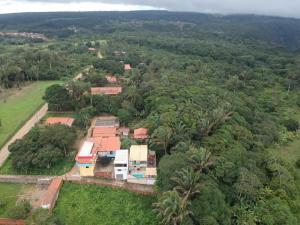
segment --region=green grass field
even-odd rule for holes
[[[43,81],[39,82],[35,82],[25,87],[21,90],[8,97],[6,101],[1,100],[0,105],[0,117],[2,125],[0,128],[0,147],[4,145],[8,138],[15,133],[18,128],[27,121],[30,116],[41,106],[43,102],[42,98],[47,87],[51,86],[53,84],[61,82],[59,81]]]
[[[140,225],[144,224],[151,225],[155,225],[159,224],[153,211],[152,204],[154,200],[154,197],[144,196],[139,195],[123,190],[119,190],[93,185],[84,185],[65,183],[61,191],[54,212],[54,213],[64,224],[81,225],[83,224],[88,225]]]
[[[0,217],[7,217],[8,213],[12,207],[14,207],[18,198],[19,195],[23,193],[26,189],[31,187],[31,185],[17,184],[8,184],[1,183],[0,186]]]

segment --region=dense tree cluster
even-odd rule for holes
[[[59,79],[64,76],[69,75],[68,67],[65,65],[69,63],[65,56],[65,55],[60,52],[48,50],[41,50],[37,49],[34,50],[30,49],[26,50],[16,51],[9,55],[0,56],[0,86],[4,88],[19,87],[26,81],[51,80]]]
[[[25,172],[25,173],[34,170],[38,170],[42,171],[50,168],[54,166],[58,163],[64,158],[66,158],[72,149],[74,142],[76,138],[76,134],[75,130],[64,125],[52,125],[48,126],[34,127],[24,138],[15,142],[9,146],[9,150],[11,153],[12,160],[12,164],[15,170]]]
[[[60,111],[75,110],[78,114],[78,125],[88,128],[91,116],[103,113],[109,113],[118,116],[122,123],[131,127],[142,126],[149,128],[150,137],[148,143],[151,149],[157,152],[158,160],[158,173],[157,182],[158,198],[155,208],[163,224],[240,225],[244,224],[263,225],[293,225],[300,222],[299,158],[291,163],[279,156],[277,146],[286,145],[299,128],[300,58],[299,51],[292,52],[287,50],[300,48],[299,21],[287,19],[233,16],[219,17],[199,14],[156,12],[136,13],[104,14],[54,14],[30,15],[29,20],[40,16],[42,22],[36,27],[55,37],[71,37],[77,41],[76,45],[68,43],[62,49],[69,54],[76,54],[77,63],[81,65],[83,61],[93,64],[95,70],[83,77],[82,81],[69,82],[66,86],[54,85],[47,90],[45,97],[50,109]],[[31,157],[20,158],[36,145],[40,132],[34,129],[22,143],[18,142],[11,146],[15,166],[20,169],[30,169],[23,164]],[[90,86],[107,85],[103,76],[108,73],[112,73],[122,78],[123,92],[116,96],[90,95],[89,90]],[[105,59],[91,60],[90,54],[83,53],[88,46],[93,46],[92,41],[98,38],[96,34],[101,38],[109,40],[105,46],[101,46],[101,42],[97,42]],[[9,27],[22,18],[22,14],[13,21],[0,17]],[[70,26],[75,26],[80,30],[85,31],[85,35],[76,34],[70,30]],[[124,73],[123,63],[130,63],[134,68],[129,72]],[[57,16],[68,18],[58,23],[48,20]],[[48,146],[41,145],[42,156],[48,154]],[[132,142],[126,139],[121,146],[128,147]],[[30,166],[38,167],[38,162],[30,160]],[[19,69],[15,68],[8,73],[18,74]],[[86,38],[93,33],[88,42],[81,40]],[[61,158],[64,152],[56,151]],[[119,50],[123,54],[114,54]],[[55,145],[51,149],[61,148]],[[29,147],[24,150],[23,145]]]

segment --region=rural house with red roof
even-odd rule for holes
[[[73,124],[75,120],[74,118],[68,117],[49,117],[45,122],[46,125],[59,124],[67,125],[67,126],[71,127]]]
[[[125,72],[126,71],[130,71],[132,69],[130,64],[125,64],[124,67]]]
[[[137,128],[139,129],[135,129],[134,132],[133,138],[137,140],[143,140],[148,138],[148,129],[144,128]]]
[[[122,91],[122,87],[92,87],[91,90],[91,94],[94,95],[117,95],[121,93]]]

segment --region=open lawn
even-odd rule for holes
[[[2,183],[0,185],[0,217],[7,217],[8,213],[12,207],[14,207],[19,196],[26,191],[26,189],[31,187],[31,185],[18,184]]]
[[[87,225],[140,225],[144,224],[151,225],[155,225],[159,224],[153,212],[152,204],[154,200],[154,197],[138,195],[124,190],[119,190],[93,185],[84,185],[65,183],[60,193],[57,204],[54,210],[54,214],[65,224],[80,225],[84,224]]]
[[[9,96],[5,102],[1,98],[0,105],[0,117],[2,125],[0,128],[0,147],[2,147],[10,136],[12,136],[28,119],[43,103],[42,97],[43,97],[46,88],[52,85],[61,81],[41,81],[39,82],[35,82],[27,86],[22,88],[22,90],[14,91],[16,92]]]

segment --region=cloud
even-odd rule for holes
[[[245,13],[250,14],[255,14],[270,15],[281,16],[296,17],[300,18],[300,0],[14,0],[14,1],[26,3],[45,4],[85,4],[89,5],[102,4],[110,5],[113,11],[114,6],[112,5],[134,6],[140,9],[149,9],[153,8],[166,9],[174,11],[184,11],[207,12],[211,13],[234,14],[238,13],[243,14]],[[0,9],[2,5],[0,2]]]
[[[91,1],[46,1],[34,1],[16,0],[0,0],[0,14],[20,12],[45,12],[68,11],[121,11],[144,10],[152,10],[156,8],[150,6],[140,5],[120,4],[114,3],[116,4],[111,4],[103,2]]]

